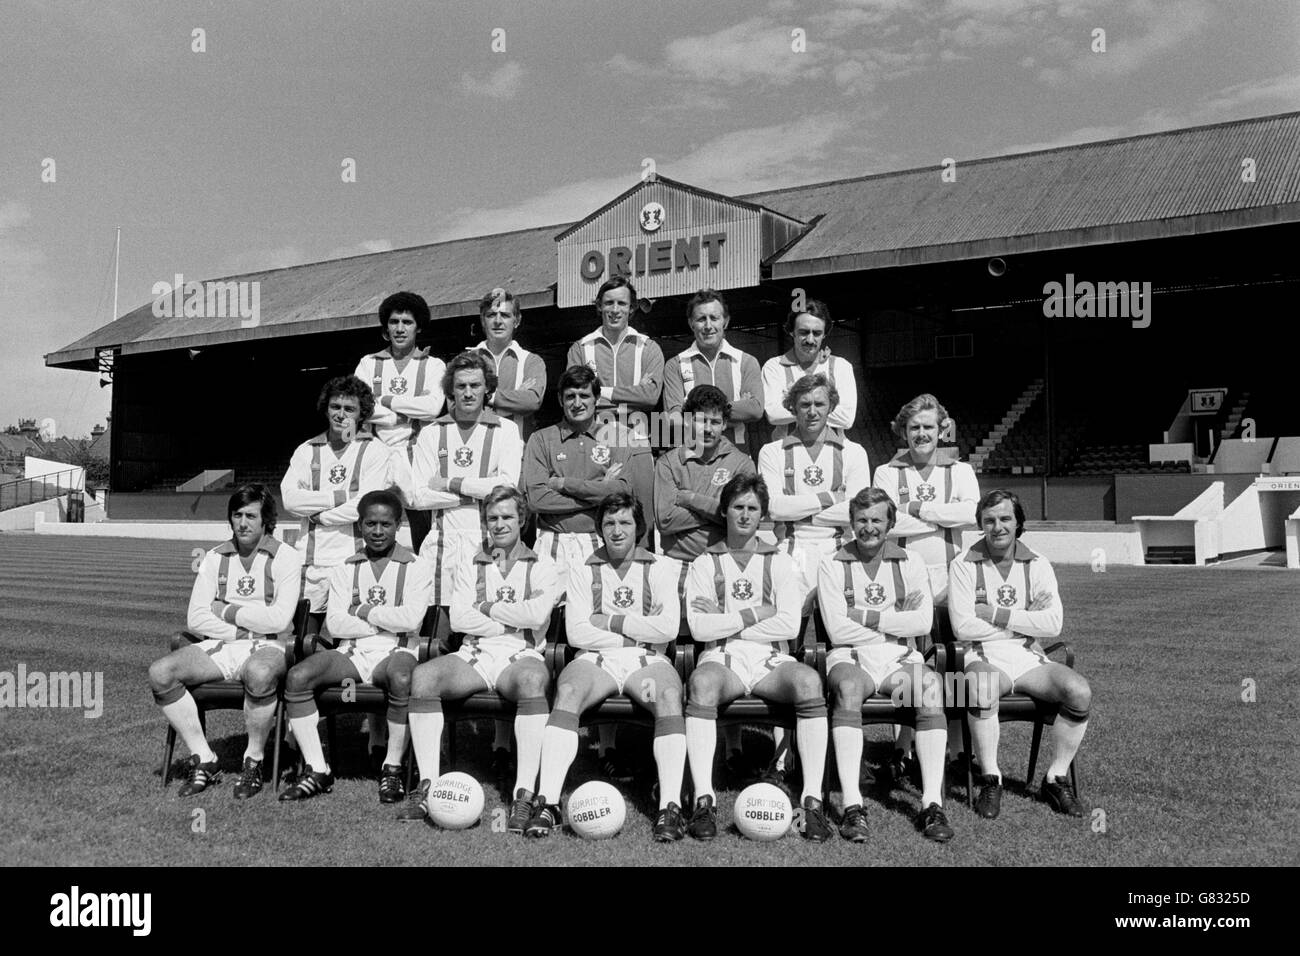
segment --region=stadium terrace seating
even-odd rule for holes
[[[862,442],[867,449],[873,468],[892,458],[902,444],[889,429],[894,417],[902,406],[917,395],[928,392],[936,396],[956,423],[956,444],[963,459],[967,459],[1024,388],[1028,381],[990,382],[971,362],[954,362],[925,366],[901,366],[872,368],[866,377],[863,403],[859,408],[858,423]]]

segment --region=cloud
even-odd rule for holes
[[[1139,0],[1132,10],[1144,20],[1137,30],[1114,27],[1106,30],[1106,53],[1093,53],[1090,48],[1091,36],[1089,32],[1089,46],[1074,59],[1076,72],[1097,76],[1119,76],[1135,72],[1158,61],[1163,54],[1200,34],[1210,21],[1210,8],[1203,0],[1176,0],[1155,5]]]
[[[517,61],[510,61],[490,73],[485,80],[480,80],[467,72],[461,75],[461,90],[470,96],[483,96],[500,100],[513,99],[521,89],[524,69]]]
[[[792,47],[792,27],[767,17],[754,17],[707,35],[679,38],[669,42],[664,50],[666,68],[677,76],[736,87],[755,81],[782,87],[805,76],[818,75],[824,71],[816,65],[816,37],[808,37],[808,52],[793,52]]]
[[[1240,119],[1253,115],[1263,115],[1300,108],[1300,71],[1230,86],[1201,97],[1185,109],[1171,111],[1164,108],[1151,109],[1124,123],[1081,127],[1041,141],[1019,143],[999,148],[999,154],[1025,152],[1165,131]]]
[[[861,170],[845,170],[842,157],[849,151],[836,146],[855,130],[855,120],[841,114],[827,113],[803,117],[792,122],[726,132],[676,158],[656,157],[656,170],[662,175],[703,188],[734,195],[823,180]],[[515,229],[573,223],[635,184],[628,175],[595,178],[557,187],[504,207],[456,209],[443,218],[429,242],[500,232],[504,223]]]

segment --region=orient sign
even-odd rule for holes
[[[621,276],[630,278],[689,269],[698,270],[702,260],[710,267],[716,267],[721,260],[722,248],[728,238],[726,232],[715,232],[708,234],[638,243],[633,246],[615,245],[609,248],[607,254],[599,249],[591,249],[583,254],[578,269],[583,280],[592,281],[606,277]]]
[[[590,305],[601,283],[617,275],[630,279],[642,298],[691,295],[705,286],[721,290],[758,286],[764,259],[792,242],[807,224],[759,205],[660,178],[641,182],[600,209],[557,235],[557,304],[561,309]]]

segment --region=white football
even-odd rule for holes
[[[431,786],[428,796],[429,816],[439,826],[446,829],[464,829],[473,826],[481,819],[484,803],[484,792],[478,781],[469,774],[461,772],[449,772],[438,778]]]
[[[747,787],[738,794],[734,808],[734,818],[737,828],[745,837],[757,841],[773,841],[782,838],[790,829],[793,816],[793,810],[789,799],[781,789],[771,783],[756,783]]]
[[[616,787],[604,781],[590,781],[578,787],[571,795],[567,804],[566,817],[569,827],[584,839],[607,839],[616,835],[624,825],[626,818],[626,804],[622,795]]]

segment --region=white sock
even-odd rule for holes
[[[942,785],[944,767],[946,730],[942,728],[915,731],[915,747],[921,772],[922,784],[921,806],[926,807],[933,803],[943,806]]]
[[[513,727],[511,722],[503,720],[496,720],[494,723],[494,739],[492,745],[493,749],[504,749],[508,751],[513,748]]]
[[[685,720],[686,726],[686,747],[696,800],[704,796],[715,796],[712,784],[712,775],[713,761],[716,748],[717,727],[716,721],[687,715]]]
[[[516,760],[517,768],[515,791],[521,788],[532,791],[538,779],[549,715],[545,713],[528,715],[517,715],[514,722],[514,732],[518,743]],[[570,765],[577,751],[577,734],[572,734],[573,753],[567,758]],[[559,795],[557,791],[553,802],[558,802]]]
[[[863,733],[857,726],[837,726],[832,729],[832,736],[844,807],[862,804],[862,796],[860,792],[860,767],[863,750]]]
[[[277,702],[273,699],[263,704],[251,705],[246,696],[244,710],[248,739],[244,757],[260,762],[264,758],[266,742],[274,724],[274,714]]]
[[[686,735],[681,733],[672,733],[653,737],[653,752],[656,763],[660,788],[659,809],[666,809],[669,803],[680,804],[686,754]]]
[[[400,765],[405,752],[408,735],[408,725],[397,723],[393,721],[387,721],[388,731],[388,739],[384,763],[388,765]]]
[[[1068,777],[1069,768],[1078,750],[1087,727],[1087,721],[1078,724],[1059,714],[1051,730],[1051,736],[1053,751],[1053,759],[1047,771],[1047,776],[1053,780],[1058,777]]]
[[[200,762],[205,763],[215,761],[217,757],[208,744],[199,720],[197,704],[187,689],[181,698],[170,704],[162,706],[162,711],[191,752],[199,755]]]
[[[419,712],[411,711],[408,715],[410,737],[421,780],[436,781],[440,775],[440,753],[444,719],[442,712]]]
[[[559,804],[564,780],[578,750],[578,737],[575,732],[560,727],[545,725],[542,737],[540,781],[537,792],[547,804]]]
[[[993,711],[986,715],[976,716],[972,714],[970,719],[972,746],[983,774],[995,776],[1001,781],[1001,776],[997,761],[998,744],[1000,736],[1000,725],[997,712]]]
[[[318,731],[319,714],[314,710],[310,715],[289,719],[290,726],[294,729],[300,750],[310,770],[322,773],[329,773],[330,768],[325,759]]]
[[[796,718],[796,739],[803,771],[804,782],[801,803],[809,797],[819,800],[823,799],[823,782],[828,734],[828,718],[824,717]]]

